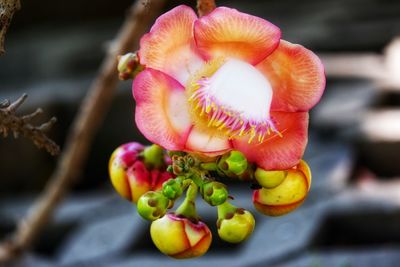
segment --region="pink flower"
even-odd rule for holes
[[[139,54],[140,63],[146,67],[134,80],[133,93],[137,103],[135,119],[139,129],[150,141],[170,150],[176,150],[209,155],[219,155],[234,149],[243,152],[248,160],[265,169],[286,169],[296,165],[302,157],[307,143],[308,119],[308,111],[319,101],[325,86],[324,69],[319,59],[315,54],[303,47],[280,39],[281,35],[279,28],[264,19],[246,14],[230,8],[219,7],[207,16],[198,18],[193,10],[186,6],[179,6],[159,17],[149,32],[141,38]]]
[[[135,203],[137,203],[138,199],[145,193],[152,190],[154,191],[158,191],[162,189],[162,184],[174,176],[165,170],[151,169],[146,166],[142,159],[139,159],[139,154],[146,148],[138,142],[131,142],[120,146],[113,152],[109,161],[109,173],[111,181],[115,189],[122,197]]]

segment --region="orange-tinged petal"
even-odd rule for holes
[[[182,150],[186,141],[186,137],[191,125],[186,97],[183,86],[177,81],[165,74],[159,71],[147,68],[135,78],[133,86],[133,92],[136,103],[136,109],[135,116],[136,124],[144,136],[152,142],[161,146],[169,150]]]
[[[308,112],[302,112],[290,113],[282,112],[271,112],[271,116],[275,123],[276,129],[283,135],[281,136],[272,131],[270,135],[265,137],[265,140],[261,143],[254,140],[250,143],[248,141],[249,137],[245,136],[241,138],[232,140],[234,148],[244,153],[248,160],[255,163],[260,167],[266,170],[279,170],[288,169],[298,164],[303,155],[308,139]]]
[[[323,93],[325,86],[325,77],[324,68],[319,58],[314,53],[300,45],[294,44],[281,40],[279,47],[263,61],[256,66],[268,79],[272,86],[273,92],[273,96],[271,110],[276,111],[285,111],[290,112],[303,111],[307,111],[317,104]]]
[[[204,62],[196,50],[193,35],[193,25],[197,17],[194,11],[189,7],[181,5],[162,15],[158,18],[149,33],[145,34],[140,41],[140,48],[139,52],[140,62],[147,67],[159,70],[168,74],[177,80],[184,86],[190,74],[195,72]]]
[[[188,135],[185,147],[187,152],[194,152],[204,154],[211,156],[214,156],[223,154],[231,149],[231,144],[228,139],[228,137],[224,138],[222,136],[216,135],[214,131],[205,132],[203,128],[199,128],[195,126],[190,130]]]
[[[252,64],[256,64],[260,62],[271,53],[275,50],[279,43],[281,34],[279,28],[267,21],[258,17],[239,12],[235,9],[223,7],[218,7],[210,14],[202,17],[195,22],[194,33],[197,46],[203,56],[207,60],[218,57],[230,57],[244,60]]]

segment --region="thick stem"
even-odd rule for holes
[[[15,12],[21,8],[21,5],[20,0],[1,0],[0,3],[0,55],[5,52],[4,51],[4,42],[6,33],[9,27],[11,21]]]
[[[222,204],[217,206],[218,212],[218,220],[228,219],[229,218],[233,217],[233,216],[238,209],[237,207],[231,204],[227,201],[226,201]]]
[[[196,210],[195,201],[197,196],[198,188],[198,187],[193,181],[189,186],[187,191],[185,200],[183,202],[177,209],[175,212],[176,215],[180,215],[193,221],[196,222],[199,220]]]
[[[208,162],[206,163],[201,163],[200,166],[202,169],[209,171],[217,171],[218,169],[217,163],[215,162]]]

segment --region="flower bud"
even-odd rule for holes
[[[228,196],[228,192],[225,185],[219,182],[212,181],[214,182],[209,182],[204,184],[201,189],[201,193],[204,200],[212,206],[216,206],[221,204],[225,202]]]
[[[173,175],[161,169],[148,169],[142,159],[139,158],[140,153],[142,153],[145,147],[138,143],[132,142],[118,147],[113,153],[109,162],[109,172],[112,184],[117,192],[123,197],[135,203],[137,202],[141,195],[151,190],[156,191],[161,190],[163,182],[164,182],[174,176]]]
[[[226,154],[219,160],[218,165],[219,170],[229,177],[233,177],[238,176],[244,173],[248,167],[248,163],[246,158],[241,152],[237,151],[230,151],[230,152]]]
[[[162,193],[168,198],[172,200],[175,200],[181,196],[183,192],[183,185],[182,183],[183,179],[183,177],[179,177],[179,176],[174,179],[170,179],[167,181],[163,183]]]
[[[141,196],[138,201],[137,206],[137,210],[138,212],[144,219],[153,221],[154,220],[158,219],[164,216],[166,212],[169,205],[169,200],[160,192],[149,191]]]
[[[146,147],[143,151],[144,162],[148,168],[155,168],[159,169],[165,165],[164,158],[164,151],[160,146],[153,144],[153,145]]]
[[[234,243],[238,243],[243,241],[249,237],[252,233],[254,229],[255,225],[255,220],[253,216],[249,211],[241,209],[237,209],[236,213],[231,213],[225,218],[218,220],[218,233],[221,239],[227,242]]]
[[[172,161],[172,167],[173,173],[177,175],[181,175],[185,174],[185,173],[188,169],[186,163],[184,159],[184,156],[173,155],[171,159]]]
[[[143,70],[143,66],[139,64],[139,59],[136,53],[127,53],[127,54],[120,56],[118,56],[118,64],[117,68],[119,73],[119,77],[122,81],[123,80],[133,79],[139,72]]]
[[[254,175],[257,181],[262,187],[267,188],[273,188],[277,186],[282,183],[282,182],[286,177],[288,172],[286,170],[280,171],[282,170],[276,171],[268,171],[258,167],[256,170]]]
[[[264,214],[272,216],[279,216],[288,213],[301,205],[305,199],[309,191],[311,183],[311,174],[310,169],[305,161],[302,160],[297,166],[287,170],[287,174],[283,181],[277,186],[273,188],[264,188],[253,191],[253,203],[258,211]]]
[[[144,146],[140,144],[135,142],[131,142],[120,146],[112,153],[109,163],[109,174],[113,185],[115,189],[120,195],[129,200],[132,200],[131,186],[129,180],[136,180],[137,177],[141,182],[149,175],[146,169],[141,168],[141,166],[137,166],[129,172],[132,174],[130,178],[128,177],[127,172],[130,167],[138,160],[138,156],[140,152],[144,150]]]
[[[201,256],[206,253],[210,246],[212,240],[212,236],[211,232],[205,223],[199,221],[195,223],[184,217],[179,217],[173,213],[169,213],[161,218],[152,222],[150,230],[151,237],[156,247],[163,253],[171,257],[179,259],[191,258]]]

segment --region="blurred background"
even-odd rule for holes
[[[186,261],[175,261],[160,254],[152,243],[148,231],[149,223],[140,218],[131,204],[119,198],[112,188],[108,178],[107,167],[109,156],[118,145],[131,141],[146,142],[133,123],[134,102],[131,95],[131,82],[120,82],[112,107],[96,137],[82,175],[30,252],[8,266],[177,266],[201,266],[205,265],[303,267],[400,266],[400,85],[396,80],[400,75],[400,44],[395,38],[400,35],[400,0],[269,0],[265,1],[221,0],[216,4],[232,7],[264,18],[281,27],[284,39],[301,44],[317,52],[325,62],[328,78],[326,91],[319,105],[312,111],[309,144],[305,157],[313,171],[313,184],[310,194],[301,208],[284,217],[271,218],[259,215],[251,205],[251,191],[248,185],[233,183],[230,187],[238,205],[254,212],[257,222],[255,233],[248,241],[240,245],[231,245],[220,241],[216,234],[209,252],[204,257]],[[132,1],[79,0],[61,1],[42,0],[38,1],[22,1],[22,9],[16,13],[6,39],[6,53],[0,57],[0,99],[17,99],[23,92],[29,95],[27,102],[20,108],[21,113],[33,112],[38,106],[45,110],[42,120],[55,115],[59,120],[48,135],[62,147],[70,125],[112,39],[118,30]],[[55,167],[58,158],[36,148],[28,139],[0,138],[0,238],[7,237],[43,188]],[[200,204],[199,212],[215,233],[216,211]],[[195,1],[169,1],[165,10],[184,3],[194,7]]]

